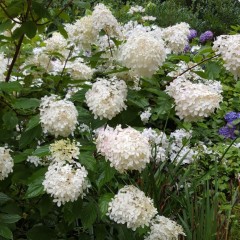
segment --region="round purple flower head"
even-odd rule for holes
[[[211,31],[207,31],[205,32],[200,35],[199,41],[202,43],[206,42],[207,40],[211,40],[213,37],[213,32]]]
[[[240,118],[240,113],[234,112],[231,112],[227,113],[224,117],[224,118],[228,123],[230,123],[235,120]]]
[[[228,124],[227,125],[219,129],[219,134],[223,136],[225,137],[223,138],[229,138],[234,139],[236,138],[235,134],[236,128],[236,126]]]
[[[184,52],[189,52],[191,48],[189,44],[187,44],[186,46],[185,44]]]
[[[193,40],[192,39],[197,37],[197,31],[194,29],[190,29],[190,33],[188,37],[189,40]]]

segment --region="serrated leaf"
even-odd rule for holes
[[[80,212],[81,212],[80,218],[81,218],[82,223],[85,228],[88,228],[92,226],[95,221],[97,217],[97,208],[94,202],[93,201],[87,202],[89,203],[84,204]]]
[[[109,203],[114,196],[114,194],[112,193],[107,193],[101,196],[100,197],[98,201],[100,211],[101,215],[101,218],[106,215],[107,211],[108,211]]]
[[[16,214],[10,214],[0,213],[0,222],[3,223],[8,223],[6,224],[14,223],[20,220],[21,218],[22,217]]]
[[[14,82],[0,82],[0,90],[7,92],[19,91],[22,90],[22,87],[20,83],[16,81]]]
[[[49,228],[45,226],[36,226],[34,227],[27,232],[27,236],[29,240],[41,240],[45,239],[47,240],[56,239],[55,231],[54,230]]]
[[[0,205],[12,200],[12,199],[5,194],[1,192],[0,193]]]
[[[50,151],[49,148],[49,144],[47,145],[45,145],[38,148],[32,153],[32,155],[40,157],[43,157],[49,155]]]
[[[15,112],[13,111],[7,111],[9,112],[5,112],[2,118],[3,121],[6,128],[6,129],[10,130],[15,128],[18,123],[18,118]]]
[[[18,99],[14,102],[13,107],[17,109],[37,109],[35,108],[39,107],[40,102],[41,101],[35,98],[20,98]]]
[[[37,115],[32,117],[27,124],[26,129],[26,131],[28,131],[33,128],[37,126],[38,125],[40,121],[40,117],[39,114]]]
[[[90,170],[94,172],[96,169],[96,159],[93,157],[91,152],[81,152],[80,157],[79,155],[79,160],[81,164],[85,167],[86,167],[87,170]]]
[[[109,163],[107,162],[103,162],[100,170],[100,175],[97,180],[96,183],[99,189],[105,184],[111,181],[114,176],[116,172],[116,170],[114,168],[110,167]]]
[[[7,226],[0,224],[0,236],[1,236],[7,239],[13,239],[13,235],[11,231]]]

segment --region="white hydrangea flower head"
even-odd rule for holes
[[[120,26],[117,20],[113,15],[112,13],[104,4],[100,3],[94,7],[94,11],[92,13],[93,21],[93,25],[95,29],[99,32],[102,30],[104,30],[108,35],[113,36],[117,36],[121,35],[120,28]]]
[[[80,151],[79,147],[81,146],[79,142],[75,142],[74,139],[71,143],[70,139],[62,139],[54,142],[52,145],[51,143],[49,148],[51,153],[52,161],[57,162],[62,162],[66,161],[68,162],[72,162],[79,157],[80,153]]]
[[[92,78],[94,72],[95,71],[80,60],[82,59],[74,59],[76,60],[67,62],[66,67],[67,72],[70,74],[73,80],[88,80]]]
[[[237,80],[240,76],[240,34],[235,34],[237,35],[222,35],[218,37],[217,38],[214,42],[213,45],[213,50],[215,50],[217,54],[221,54],[222,57],[224,61],[224,65],[226,69],[232,73]]]
[[[151,150],[151,146],[147,138],[143,136],[140,132],[130,127],[122,129],[120,125],[119,125],[114,129],[108,126],[104,129],[100,129],[97,134],[96,143],[97,151],[102,155],[109,161],[111,166],[121,173],[123,173],[128,170],[135,170],[139,171],[143,170],[146,166],[146,164],[150,162]]]
[[[10,173],[13,172],[14,161],[13,160],[10,154],[10,149],[9,149],[5,147],[0,147],[0,180],[7,178]]]
[[[145,237],[144,240],[178,240],[179,235],[183,235],[185,236],[182,226],[178,225],[175,221],[173,221],[166,217],[157,215],[151,222],[150,225],[150,232],[147,234],[149,235]]]
[[[56,137],[60,136],[65,137],[67,137],[74,132],[78,123],[77,116],[78,118],[78,113],[76,108],[73,103],[67,100],[58,100],[58,98],[55,94],[50,96],[46,96],[41,99],[40,108],[39,106],[40,112],[40,122],[42,126],[44,134],[45,133],[49,133],[55,136]]]
[[[197,121],[209,116],[218,108],[220,107],[220,103],[223,99],[221,93],[222,91],[220,82],[214,81],[204,81],[200,83],[193,83],[181,76],[170,83],[170,85],[166,87],[166,92],[174,99],[175,103],[175,108],[176,112],[180,119],[184,119],[186,121]]]
[[[71,202],[76,201],[79,197],[83,198],[86,194],[85,193],[90,186],[87,177],[88,173],[86,169],[80,164],[76,162],[69,164],[61,164],[59,162],[52,164],[48,167],[48,171],[46,172],[44,181],[43,182],[44,190],[54,198],[53,202],[57,202],[57,206],[61,206],[67,202]]]
[[[145,12],[145,8],[141,6],[137,5],[133,6],[132,5],[128,12],[128,14],[140,13],[144,13]]]
[[[182,22],[183,23],[176,24],[176,25],[165,28],[162,29],[161,36],[164,41],[165,41],[166,47],[170,49],[173,53],[179,53],[183,52],[184,49],[188,42],[188,37],[190,33],[190,27],[188,23]]]
[[[125,66],[133,71],[137,76],[142,77],[151,77],[158,69],[162,65],[165,60],[166,56],[166,52],[165,50],[163,41],[158,40],[153,37],[150,33],[141,31],[136,31],[127,39],[126,43],[122,45],[120,50],[119,57],[119,61]]]
[[[94,115],[94,119],[99,117],[101,119],[106,118],[110,120],[127,107],[125,103],[127,95],[127,87],[126,83],[122,80],[119,80],[115,77],[113,77],[109,79],[102,78],[98,78],[96,82],[94,83],[93,84],[91,89],[86,92],[85,96],[87,105]]]
[[[153,204],[153,200],[146,196],[144,192],[132,185],[127,185],[120,189],[109,204],[108,212],[109,218],[117,223],[123,224],[127,224],[127,227],[135,231],[139,227],[149,226],[149,223],[153,217],[157,214],[157,210]]]
[[[140,114],[141,121],[145,124],[148,123],[149,120],[152,114],[151,113],[151,108],[150,107],[148,108],[143,112]]]
[[[45,40],[44,43],[46,44],[45,49],[46,51],[51,53],[52,52],[60,52],[66,49],[67,45],[67,41],[60,33],[56,32],[54,32],[51,37]]]
[[[90,49],[91,45],[95,43],[97,39],[98,34],[98,30],[94,27],[93,18],[92,14],[88,16],[85,16],[80,19],[76,20],[76,22],[72,24],[66,24],[65,26],[65,30],[67,31],[70,42],[76,43],[74,44],[84,49]]]
[[[6,81],[5,80],[5,78],[4,73],[6,72],[8,63],[8,60],[5,58],[3,53],[0,53],[0,63],[1,61],[0,70],[0,82]]]

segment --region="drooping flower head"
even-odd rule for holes
[[[132,185],[128,185],[130,186],[126,186],[119,190],[110,203],[109,202],[108,214],[111,220],[115,221],[116,223],[127,224],[127,227],[133,229],[134,231],[139,227],[148,226],[151,220],[157,213],[157,209],[154,207],[152,199],[148,197],[140,190]]]
[[[108,127],[100,129],[97,133],[97,137],[96,142],[97,151],[105,157],[109,161],[111,166],[121,173],[122,173],[128,170],[136,170],[140,171],[146,167],[146,164],[150,162],[151,151],[151,147],[148,139],[144,136],[138,131],[130,127],[122,129],[119,124],[115,129]]]
[[[162,65],[165,60],[166,56],[166,52],[164,46],[163,40],[158,40],[149,33],[142,31],[137,31],[129,36],[125,44],[123,44],[120,51],[119,60],[123,65],[131,69],[136,76],[143,77],[151,77],[158,69]]]
[[[50,96],[46,96],[41,99],[40,110],[40,122],[42,126],[44,134],[45,133],[49,133],[55,136],[55,137],[60,136],[66,137],[73,133],[73,132],[76,128],[77,123],[78,123],[77,119],[78,113],[76,108],[72,102],[65,100],[58,100],[58,98],[55,94]]]
[[[93,113],[95,118],[99,117],[101,119],[106,118],[110,120],[127,107],[125,104],[126,99],[127,95],[127,87],[126,83],[122,80],[118,80],[115,76],[110,79],[100,78],[99,77],[95,83],[93,83],[92,88],[86,92],[85,96],[86,100],[86,102],[89,108]]]
[[[197,31],[194,29],[190,29],[190,34],[188,35],[188,39],[191,40],[197,37]]]
[[[45,175],[45,178],[43,182],[44,190],[54,198],[53,202],[56,202],[58,206],[60,206],[70,201],[72,202],[77,200],[80,197],[84,197],[87,190],[90,186],[87,177],[88,173],[86,169],[77,162],[64,164],[57,162],[48,166],[48,170]]]
[[[174,221],[173,221],[166,217],[157,215],[151,222],[150,225],[150,233],[149,231],[148,236],[145,237],[144,240],[178,240],[179,235],[184,235],[185,237],[185,233],[183,232],[183,228]]]

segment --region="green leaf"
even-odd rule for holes
[[[81,212],[80,218],[81,218],[82,223],[85,228],[88,228],[92,226],[95,221],[97,217],[97,208],[95,203],[93,202],[95,201],[91,201],[85,204],[84,204],[80,212]]]
[[[37,115],[32,117],[27,124],[26,129],[26,131],[28,131],[35,127],[39,124],[40,120],[40,118],[39,114]]]
[[[21,149],[25,147],[31,143],[32,143],[32,141],[36,140],[41,136],[42,130],[40,125],[37,125],[37,126],[33,128],[28,131],[23,132],[19,141],[19,146]]]
[[[79,158],[80,163],[84,166],[85,166],[87,170],[90,170],[94,172],[96,169],[96,159],[92,156],[92,152],[81,152]]]
[[[42,240],[44,239],[49,240],[56,239],[56,235],[54,230],[49,228],[45,226],[36,226],[34,227],[27,232],[27,236],[29,240]]]
[[[3,121],[6,128],[6,129],[11,130],[15,128],[18,123],[18,118],[15,112],[13,111],[7,111],[9,112],[5,112],[2,118]]]
[[[57,26],[59,31],[64,38],[67,39],[68,37],[68,35],[66,31],[63,26],[59,25]]]
[[[10,223],[14,223],[20,220],[21,218],[22,217],[16,214],[10,214],[0,213],[0,222],[9,224]]]
[[[32,155],[40,157],[43,157],[49,155],[50,151],[49,148],[49,144],[47,145],[45,145],[38,148],[32,153]]]
[[[77,201],[71,202],[66,203],[63,208],[64,219],[69,223],[71,223],[75,221],[76,219],[80,218],[82,213],[81,214],[82,204],[82,200],[80,197]]]
[[[7,226],[0,224],[0,236],[1,236],[7,239],[13,239],[13,235],[11,231]]]
[[[98,201],[100,211],[101,215],[101,218],[106,215],[106,214],[108,210],[109,203],[114,196],[114,194],[112,193],[107,193],[101,196],[100,197]]]
[[[91,6],[90,2],[87,2],[76,0],[73,1],[74,5],[75,5],[81,8],[87,9],[91,8]]]
[[[51,18],[51,14],[50,16],[48,9],[43,7],[43,4],[41,4],[35,1],[32,2],[32,7],[35,13],[41,18]]]
[[[22,90],[22,86],[19,82],[15,81],[16,82],[0,82],[0,90],[7,92],[19,91]]]
[[[13,200],[5,194],[1,192],[0,193],[0,205],[1,205],[7,202]]]
[[[49,212],[52,211],[53,207],[54,209],[54,204],[52,200],[49,195],[44,195],[41,199],[38,205],[38,208],[40,212],[40,214],[42,218],[46,216],[46,214],[47,216]]]
[[[26,194],[25,193],[25,198],[33,198],[43,194],[44,192],[44,188],[42,184],[43,180],[44,180],[44,176],[43,176],[39,178],[34,181],[28,185],[28,188]]]
[[[206,69],[205,71],[208,77],[208,79],[216,79],[220,77],[221,67],[218,63],[214,62],[208,62],[206,65]]]
[[[127,92],[129,93],[128,94],[127,99],[128,103],[132,105],[143,109],[149,105],[148,101],[144,95],[139,92],[138,92],[131,90]]]
[[[35,98],[20,98],[16,100],[14,104],[13,103],[14,108],[19,109],[37,109],[35,108],[39,107],[40,102],[41,101]]]
[[[31,21],[30,21],[23,23],[21,27],[26,35],[27,35],[27,37],[31,39],[32,38],[36,35],[37,27],[35,23]]]
[[[85,95],[88,89],[82,89],[80,90],[74,94],[71,98],[71,101],[76,102],[84,103],[85,99]]]
[[[102,162],[100,166],[100,175],[97,180],[96,183],[99,189],[105,184],[111,181],[113,178],[116,172],[116,170],[114,168],[110,167],[109,163],[107,162]]]

